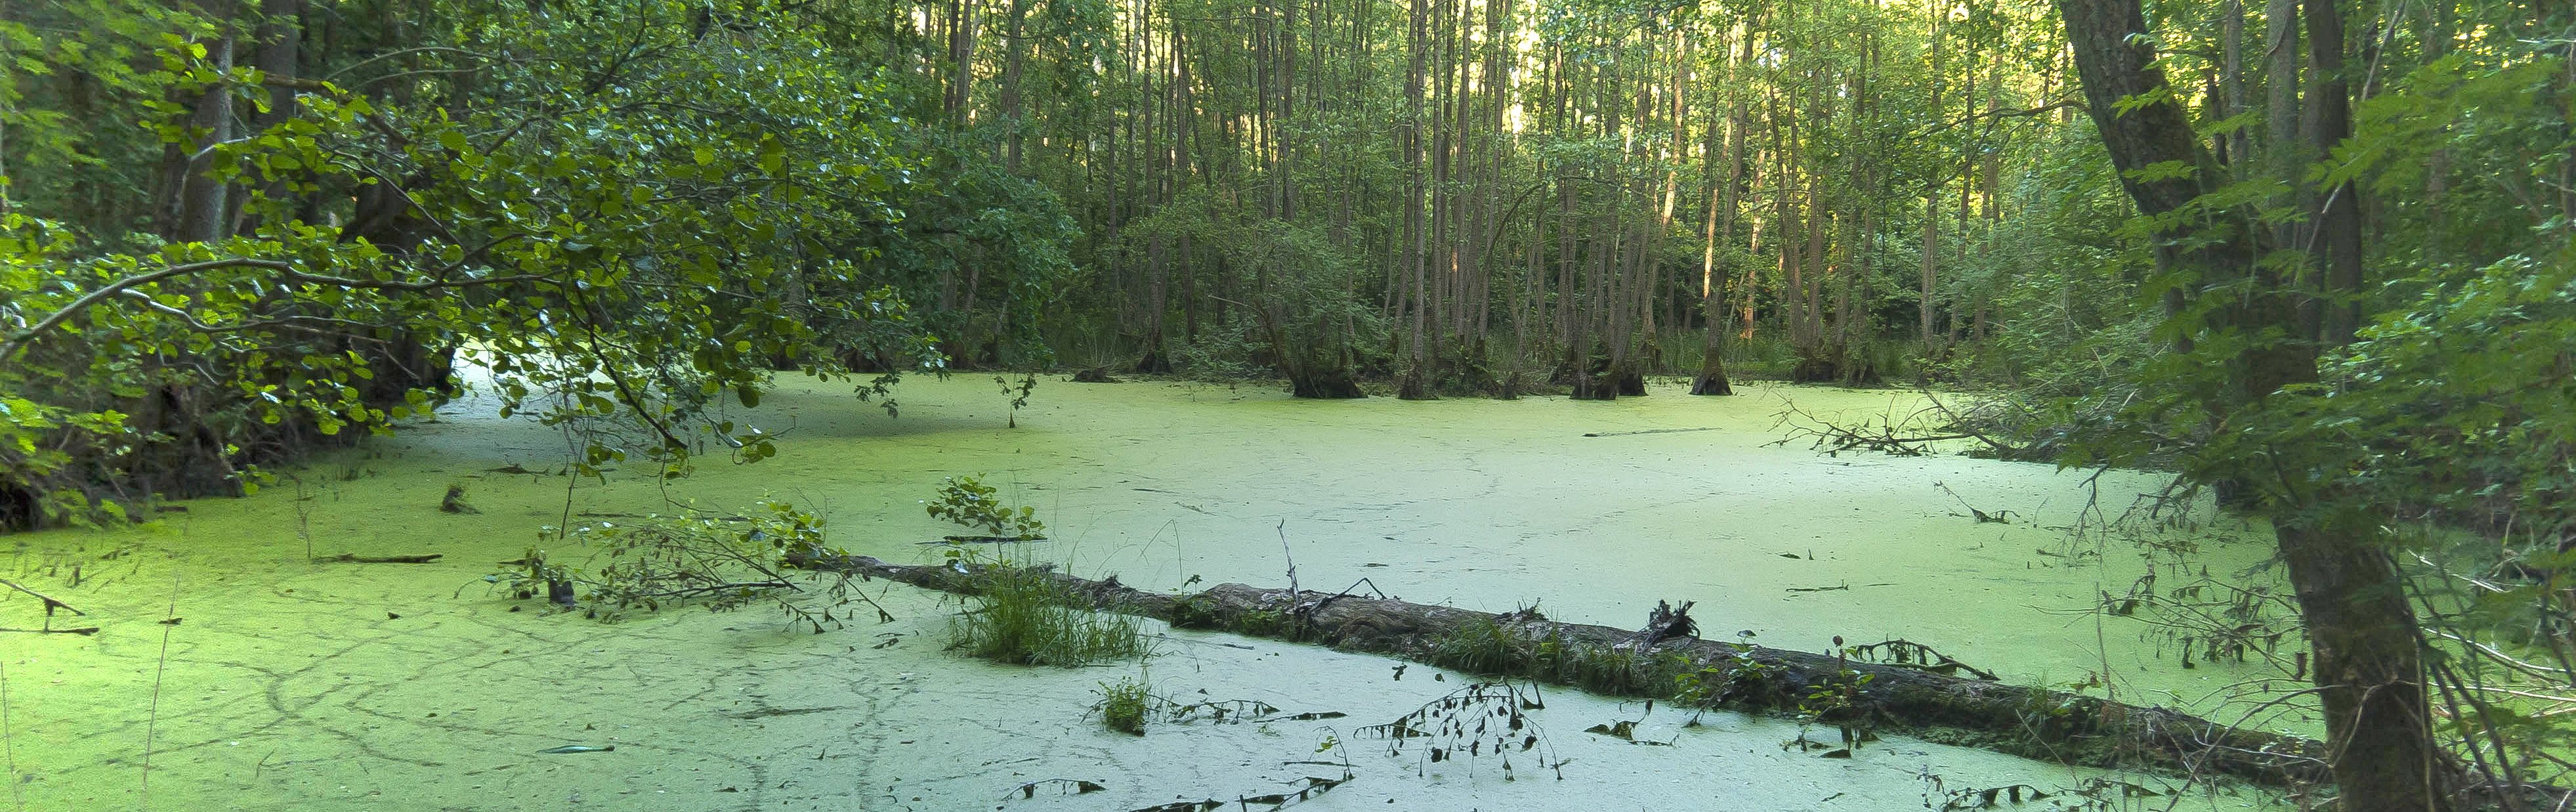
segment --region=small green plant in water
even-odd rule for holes
[[[1143,681],[1133,678],[1123,678],[1117,682],[1101,684],[1102,701],[1097,707],[1105,726],[1110,730],[1139,736],[1143,735],[1150,696],[1147,685]]]
[[[1219,628],[1222,622],[1213,599],[1202,594],[1188,596],[1177,601],[1172,611],[1171,624],[1177,628],[1208,629]]]
[[[1016,411],[1026,406],[1038,380],[1034,372],[1025,374],[1021,381],[1015,384],[1005,377],[997,375],[994,380],[1003,394],[1010,397],[1007,427],[1016,429]]]
[[[1780,671],[1780,667],[1764,663],[1755,656],[1756,647],[1751,641],[1755,634],[1750,631],[1738,632],[1738,640],[1727,644],[1731,651],[1725,666],[1719,691],[1712,698],[1718,702],[1737,702],[1757,707],[1767,705],[1771,684]]]
[[[984,532],[986,539],[971,540],[1035,540],[1044,538],[1045,524],[1036,518],[1034,508],[1024,505],[1015,509],[1002,503],[993,487],[986,485],[977,476],[944,477],[937,500],[924,503],[929,516]],[[950,540],[970,540],[952,536]]]
[[[1863,743],[1877,739],[1874,733],[1877,711],[1864,692],[1875,676],[1845,668],[1832,677],[1809,686],[1808,694],[1800,702],[1798,712],[1801,734],[1795,742],[1802,750],[1811,745],[1803,729],[1810,724],[1825,724],[1837,727],[1843,747],[1824,754],[1828,757],[1847,757]]]
[[[952,548],[951,557],[961,569],[976,573],[978,594],[968,600],[974,605],[951,621],[951,647],[1001,663],[1073,667],[1145,655],[1148,651],[1135,618],[1090,610],[1086,598],[1042,571],[1002,565],[985,566],[973,561],[973,556]]]

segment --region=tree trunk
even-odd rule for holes
[[[2286,200],[2276,201],[2276,205],[2292,205],[2299,200],[2296,189],[2302,184],[2295,168],[2303,164],[2299,157],[2305,151],[2298,149],[2300,40],[2297,14],[2298,0],[2266,0],[2265,75],[2266,92],[2264,162],[2267,171],[2285,180],[2292,190]],[[2284,222],[2275,227],[2274,238],[2277,245],[2297,247],[2299,227],[2294,223]]]
[[[1731,245],[1738,191],[1744,168],[1743,150],[1747,113],[1740,97],[1729,104],[1722,145],[1711,137],[1706,145],[1719,147],[1703,157],[1703,163],[1712,166],[1719,161],[1725,161],[1724,177],[1711,185],[1702,263],[1703,357],[1701,368],[1690,385],[1690,395],[1733,395],[1723,364],[1727,324],[1721,275],[1716,260],[1716,251],[1721,241]],[[1744,60],[1739,54],[1751,51],[1750,27],[1740,24],[1734,30],[1735,41],[1727,46],[1729,85],[1736,77]]]
[[[2357,184],[2348,181],[2318,192],[2315,213],[2315,246],[2322,254],[2324,267],[2319,340],[2329,344],[2350,343],[2360,322],[2363,273],[2361,208]],[[2344,75],[2344,26],[2334,0],[2303,0],[2308,24],[2311,86],[2303,119],[2314,156],[2319,160],[2328,159],[2330,151],[2352,133],[2349,84]]]
[[[1008,129],[1004,150],[1004,164],[1008,173],[1019,174],[1023,160],[1025,132],[1022,93],[1022,80],[1027,51],[1027,35],[1025,29],[1028,0],[1010,0],[1006,30],[1005,63],[1001,79],[1000,96],[1002,123]]]
[[[2369,529],[2276,520],[2276,533],[2313,650],[2314,682],[2328,727],[2329,763],[2340,792],[2342,812],[2421,812],[2450,809],[2451,766],[2433,738],[2415,618],[2393,563],[2379,546],[2384,540],[2370,521],[2352,523]]]
[[[232,139],[234,120],[231,87],[219,82],[204,89],[194,103],[187,127],[197,138],[177,144],[165,160],[164,187],[170,195],[165,204],[164,234],[174,241],[210,241],[222,239],[228,188],[212,175],[212,147]],[[233,68],[236,39],[229,33],[232,22],[225,18],[226,34],[205,47],[215,70],[227,73]]]
[[[2314,671],[2329,731],[2329,768],[2341,792],[2343,812],[2441,812],[2450,808],[2445,769],[2429,727],[2415,619],[2403,595],[2398,574],[2373,538],[2342,533],[2307,516],[2300,494],[2283,493],[2271,504],[2280,551],[2298,596],[2319,667]],[[2227,182],[2170,96],[2156,96],[2167,84],[2142,33],[2148,31],[2138,0],[2059,0],[2091,115],[2133,201],[2148,218],[2170,213]],[[2203,287],[2227,290],[2226,281],[2251,279],[2251,289],[2222,314],[2228,325],[2251,336],[2297,326],[2296,290],[2255,261],[2263,254],[2262,235],[2227,224],[2252,218],[2206,217],[2217,233],[2191,234],[2192,223],[2173,225],[2154,237],[2160,267],[2202,275]],[[2259,342],[2228,361],[2229,387],[2212,394],[2212,410],[2237,413],[2258,408],[2283,385],[2316,379],[2312,344],[2294,340]],[[2197,167],[2194,173],[2140,181],[2134,170],[2157,163]],[[2121,113],[2122,99],[2161,99]]]
[[[1939,250],[1937,201],[1939,190],[1937,186],[1927,192],[1924,202],[1922,220],[1918,298],[1918,312],[1921,341],[1926,359],[1939,361],[1943,349],[1935,329],[1935,296]]]
[[[2219,71],[2221,112],[2224,117],[2232,117],[2245,113],[2249,107],[2245,91],[2244,36],[2245,11],[2242,0],[2224,0],[2221,6],[2222,59]],[[2250,135],[2247,128],[2240,127],[2221,137],[2220,143],[2227,147],[2223,160],[2233,165],[2250,162]]]
[[[1430,308],[1427,265],[1428,235],[1424,216],[1427,188],[1423,165],[1425,154],[1425,80],[1429,53],[1428,9],[1424,0],[1410,0],[1407,32],[1409,61],[1405,83],[1406,103],[1404,153],[1408,176],[1404,203],[1401,260],[1406,271],[1409,299],[1406,362],[1398,388],[1399,399],[1420,399],[1429,397],[1426,376],[1430,362],[1425,345]]]
[[[948,49],[950,76],[945,103],[950,121],[962,127],[967,121],[972,97],[971,93],[976,39],[976,9],[973,0],[955,0],[951,8]]]
[[[1940,360],[1943,348],[1935,331],[1935,297],[1939,250],[1937,205],[1941,195],[1941,178],[1936,174],[1924,194],[1918,299],[1920,338],[1926,360]],[[1930,79],[1929,108],[1937,113],[1940,109],[1942,59],[1940,45],[1941,15],[1935,14],[1932,19],[1929,50],[1933,69]]]

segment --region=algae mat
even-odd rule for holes
[[[1149,588],[1218,581],[1282,583],[1290,554],[1310,589],[1368,579],[1392,594],[1500,611],[1540,597],[1556,617],[1631,626],[1655,598],[1696,599],[1712,624],[1742,625],[1773,646],[1908,636],[2019,680],[2073,680],[2110,662],[2115,683],[2190,695],[2261,674],[2231,667],[2182,672],[2156,661],[2136,631],[2056,614],[2130,578],[2122,549],[2067,567],[2065,532],[2086,500],[2074,477],[2035,466],[1956,459],[1826,458],[1769,443],[1784,401],[1844,416],[1913,408],[1904,395],[1759,387],[1734,399],[1294,402],[1267,390],[1175,384],[1047,385],[1011,431],[991,382],[966,377],[903,384],[899,418],[816,385],[793,384],[741,418],[787,434],[782,458],[739,467],[713,457],[680,483],[503,473],[559,467],[564,440],[468,400],[368,451],[320,461],[253,499],[193,501],[148,529],[13,536],[6,571],[93,614],[98,636],[0,634],[13,805],[32,809],[458,809],[1129,809],[1172,801],[1264,795],[1340,768],[1289,762],[1350,759],[1356,780],[1308,802],[1319,808],[1919,809],[1933,786],[2078,785],[2092,774],[1922,742],[1890,741],[1832,761],[1781,749],[1793,725],[1724,715],[1690,731],[1674,713],[1554,691],[1538,720],[1567,764],[1562,782],[1527,768],[1506,782],[1492,759],[1430,764],[1354,735],[1460,685],[1387,660],[1217,636],[1172,634],[1144,666],[1063,670],[987,666],[939,651],[951,605],[925,593],[877,585],[900,620],[812,634],[782,629],[772,614],[671,611],[607,625],[495,594],[479,577],[540,541],[539,527],[669,509],[675,499],[730,509],[766,494],[826,511],[833,540],[858,552],[917,561],[942,528],[919,509],[939,476],[983,473],[1050,521],[1055,538],[1032,553]],[[1174,697],[1240,698],[1341,719],[1155,727],[1141,739],[1110,733],[1085,716],[1100,683],[1136,675]],[[424,566],[308,563],[307,540],[317,555],[445,554]],[[1586,726],[1642,716],[1649,747],[1580,733]],[[42,622],[34,600],[0,598],[0,626]],[[1950,494],[1982,509],[2014,509],[2015,525],[1977,525]],[[1106,786],[1079,796],[1017,786],[1054,777]],[[435,508],[450,483],[481,513],[448,515]],[[543,754],[558,745],[616,746],[612,752]],[[2257,801],[2221,795],[2194,804],[2232,808]]]

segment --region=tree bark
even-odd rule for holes
[[[1023,160],[1025,128],[1022,93],[1022,81],[1027,52],[1026,18],[1029,0],[1009,0],[1006,30],[1005,63],[1001,79],[1000,100],[1003,123],[1008,129],[1004,150],[1004,164],[1007,172],[1019,174]]]
[[[950,76],[945,103],[950,120],[961,126],[967,123],[972,97],[972,82],[976,41],[976,10],[974,0],[955,0],[950,10],[948,53]]]
[[[212,176],[213,146],[233,139],[234,111],[230,86],[220,82],[205,88],[194,102],[188,128],[197,138],[176,145],[166,161],[164,186],[171,193],[165,205],[165,235],[174,241],[210,241],[222,239],[228,187]],[[225,18],[226,34],[206,46],[213,69],[227,74],[233,69],[236,39],[230,32],[233,23]]]
[[[2382,539],[2368,521],[2360,529],[2328,523],[2276,521],[2276,533],[2313,650],[2313,675],[2328,728],[2329,764],[2342,797],[2342,812],[2425,812],[2451,809],[2452,765],[2433,736],[2415,619],[2393,562],[2377,545]]]
[[[1703,156],[1703,164],[1712,166],[1722,160],[1726,164],[1723,178],[1712,184],[1706,222],[1706,240],[1702,260],[1703,362],[1689,389],[1691,395],[1730,395],[1734,393],[1723,366],[1727,325],[1722,279],[1716,260],[1716,249],[1722,241],[1732,247],[1732,235],[1737,206],[1737,195],[1745,166],[1742,153],[1748,114],[1741,97],[1731,100],[1726,116],[1722,146],[1714,137],[1705,146],[1718,148]],[[1739,23],[1733,31],[1734,42],[1726,43],[1728,84],[1736,78],[1745,59],[1738,54],[1749,53],[1752,39],[1749,27]]]
[[[2394,567],[2371,536],[2348,533],[2309,514],[2307,493],[2281,492],[2267,505],[2319,666],[2314,675],[2329,734],[2329,767],[2345,812],[2441,812],[2451,807],[2444,761],[2429,726],[2415,620]],[[2196,140],[2180,104],[2155,94],[2168,86],[2143,33],[2148,30],[2138,0],[2059,0],[2090,112],[2131,198],[2148,218],[2171,213],[2226,182],[2221,170]],[[2250,289],[2222,314],[2227,325],[2252,336],[2297,327],[2296,287],[2256,263],[2265,248],[2249,217],[2212,216],[2165,227],[2155,237],[2159,265],[2171,272],[2200,273],[2204,289],[2226,289],[2231,280],[2251,280]],[[2227,361],[2229,385],[2209,394],[2220,421],[2252,412],[2284,385],[2316,379],[2313,344],[2295,339],[2259,341]],[[2159,173],[2142,180],[2137,170],[2153,165],[2193,167],[2190,174]],[[2122,114],[2123,99],[2158,99]]]
[[[2297,144],[2299,113],[2300,41],[2297,14],[2298,0],[2266,0],[2265,79],[2266,91],[2264,161],[2267,170],[2288,181],[2292,191],[2280,204],[2295,204],[2298,200],[2299,179],[2294,173],[2302,153]],[[2298,225],[2284,222],[2275,227],[2274,236],[2277,245],[2297,246]]]
[[[2318,339],[2330,345],[2351,342],[2360,322],[2363,274],[2361,210],[2358,185],[2347,181],[2318,192],[2314,214],[2315,249],[2322,253],[2324,268]],[[2314,157],[2321,161],[2330,157],[2331,150],[2352,134],[2349,83],[2344,74],[2344,26],[2335,0],[2304,0],[2309,42],[2311,87],[2303,120]]]
[[[1408,181],[1403,202],[1403,232],[1399,254],[1405,276],[1407,310],[1403,314],[1407,320],[1406,362],[1398,388],[1399,399],[1421,399],[1429,396],[1426,377],[1429,360],[1424,342],[1430,311],[1427,261],[1428,231],[1423,210],[1428,189],[1423,165],[1426,155],[1425,85],[1429,50],[1428,9],[1425,0],[1411,0],[1408,11],[1407,34],[1408,66],[1404,84],[1406,100],[1403,149]]]
[[[1925,192],[1921,229],[1921,243],[1918,298],[1920,337],[1925,358],[1938,361],[1944,349],[1935,330],[1935,296],[1939,253],[1937,205],[1941,195],[1942,177],[1936,175]],[[1937,113],[1940,109],[1942,59],[1941,55],[1940,14],[1932,17],[1930,52],[1932,71],[1930,79],[1929,108]]]

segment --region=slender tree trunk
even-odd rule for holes
[[[207,87],[193,102],[188,127],[198,138],[175,145],[165,163],[163,185],[169,192],[165,209],[166,236],[175,241],[212,241],[222,238],[226,217],[227,186],[211,174],[214,146],[234,139],[234,111],[231,88],[221,83]],[[224,35],[206,45],[209,59],[217,70],[228,73],[233,67],[236,39],[230,32],[233,23],[226,15]]]
[[[294,77],[300,75],[301,17],[304,0],[261,0],[255,39],[254,64],[270,77]],[[254,187],[279,197],[279,181],[254,171],[245,174],[245,182],[233,184],[227,191],[224,207],[226,222],[219,233],[238,234],[256,227],[250,201]],[[293,117],[298,108],[294,88],[280,84],[270,87],[268,109],[251,116],[250,134],[254,136]],[[314,205],[308,198],[305,205],[308,210]]]
[[[1936,174],[1925,194],[1923,211],[1918,299],[1920,338],[1925,358],[1938,361],[1944,350],[1935,331],[1935,298],[1939,252],[1937,204],[1941,196],[1941,176]],[[1930,52],[1932,68],[1929,108],[1935,111],[1940,110],[1942,71],[1940,15],[1933,16]]]
[[[1407,365],[1399,385],[1399,398],[1414,399],[1428,397],[1426,339],[1430,307],[1427,271],[1428,235],[1424,216],[1427,188],[1423,165],[1425,154],[1425,81],[1430,46],[1426,0],[1410,0],[1407,31],[1408,69],[1405,81],[1406,113],[1404,153],[1409,178],[1404,203],[1401,258],[1409,278]]]
[[[1744,168],[1743,150],[1747,113],[1741,97],[1733,97],[1727,109],[1722,146],[1714,137],[1703,141],[1707,149],[1702,161],[1709,166],[1724,161],[1723,181],[1711,184],[1705,228],[1706,238],[1702,259],[1703,363],[1689,390],[1692,395],[1733,395],[1724,367],[1725,338],[1728,328],[1716,252],[1722,241],[1732,247],[1732,233],[1736,212],[1738,191]],[[1733,28],[1734,41],[1726,44],[1727,62],[1725,87],[1732,91],[1751,50],[1751,31],[1741,22]]]
[[[2361,204],[2358,185],[2348,181],[2318,192],[2315,223],[2317,249],[2323,253],[2324,272],[2319,340],[2332,344],[2350,343],[2361,320],[2361,289],[2363,280]],[[2309,144],[2318,160],[2327,160],[2332,149],[2351,134],[2350,85],[2344,74],[2345,31],[2335,0],[2303,0],[2307,20],[2312,82],[2305,119]]]
[[[1000,99],[1002,122],[1009,129],[1005,139],[1004,160],[1006,170],[1018,175],[1023,160],[1025,127],[1022,94],[1022,81],[1028,48],[1025,26],[1029,0],[1010,0],[1006,29],[1005,64],[1001,78]]]
[[[1782,242],[1785,225],[1780,218],[1786,211],[1777,204],[1778,199],[1787,194],[1786,184],[1779,171],[1783,163],[1774,159],[1753,161],[1750,187],[1775,198],[1771,216],[1765,217],[1763,208],[1757,204],[1750,209],[1747,248],[1748,257],[1760,257],[1765,246],[1763,239],[1766,224],[1771,228],[1774,242]],[[1750,340],[1756,335],[1760,281],[1758,272],[1762,264],[1757,260],[1746,262],[1743,276],[1739,286],[1741,299],[1739,340]],[[1776,105],[1766,108],[1764,119],[1768,159],[1785,149],[1780,137]]]
[[[974,62],[976,14],[974,0],[955,0],[951,7],[948,49],[950,76],[946,101],[947,113],[951,121],[962,124],[967,121],[972,98],[971,93]]]
[[[2244,39],[2245,11],[2242,0],[2225,0],[2220,7],[2222,60],[2220,67],[2221,111],[2224,116],[2232,118],[2249,111],[2245,88]],[[2239,127],[2221,137],[2220,143],[2227,147],[2221,160],[2231,164],[2241,164],[2250,161],[2250,134],[2248,128]]]
[[[2437,145],[2427,160],[2423,208],[2426,223],[2423,253],[2426,265],[2439,266],[2449,261],[2447,208],[2451,169],[2450,127],[2446,125],[2433,136]],[[2451,14],[2440,8],[2428,7],[2423,18],[2425,22],[2419,41],[2424,44],[2424,58],[2428,63],[2446,56],[2449,52],[2452,21]]]
[[[2302,183],[2299,170],[2304,163],[2298,137],[2300,45],[2298,21],[2298,0],[2268,0],[2266,5],[2265,76],[2266,93],[2264,154],[2267,172],[2288,181],[2293,191],[2279,204],[2295,204],[2300,198],[2296,188]],[[2300,246],[2299,227],[2294,223],[2282,223],[2275,227],[2274,240],[2277,245],[2295,247]]]

